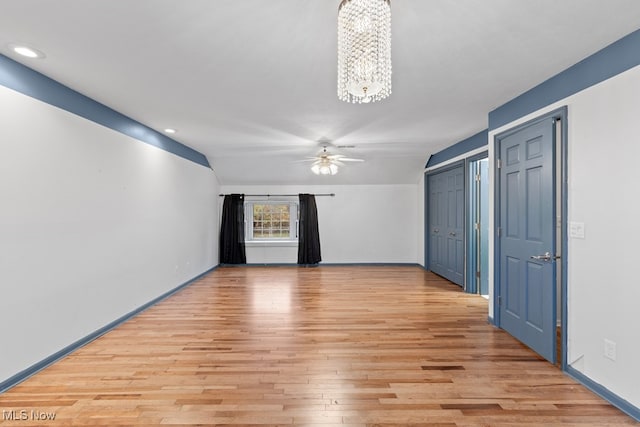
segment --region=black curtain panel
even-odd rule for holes
[[[223,205],[222,220],[220,235],[220,243],[219,254],[220,264],[246,264],[246,258],[244,236],[244,194],[231,194],[225,196]]]
[[[298,249],[298,264],[318,264],[321,260],[321,256],[318,223],[317,208],[314,194],[299,194],[300,218],[299,218]]]

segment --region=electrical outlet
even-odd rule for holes
[[[606,339],[604,339],[604,356],[609,359],[613,361],[617,360],[616,359],[616,343],[610,340]]]

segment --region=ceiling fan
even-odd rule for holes
[[[322,151],[313,157],[309,157],[302,161],[309,161],[313,162],[311,168],[312,172],[318,175],[334,175],[338,173],[338,166],[345,166],[344,162],[363,162],[364,159],[350,158],[340,154],[333,154],[327,151],[327,146],[324,146]]]

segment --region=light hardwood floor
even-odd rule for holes
[[[487,324],[487,303],[483,298],[463,293],[459,287],[417,267],[261,267],[219,269],[0,396],[2,414],[27,415],[28,421],[0,421],[0,425],[88,426],[159,425],[210,425],[493,426],[614,426],[639,424],[587,390],[505,333]],[[34,421],[31,411],[56,413],[54,421]]]

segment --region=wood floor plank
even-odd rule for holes
[[[2,426],[248,425],[347,426],[614,426],[639,424],[589,391],[505,333],[487,324],[487,300],[463,293],[459,287],[417,267],[326,267],[308,268],[286,267],[222,267],[1,395]],[[55,414],[55,420],[33,419],[37,414]]]

